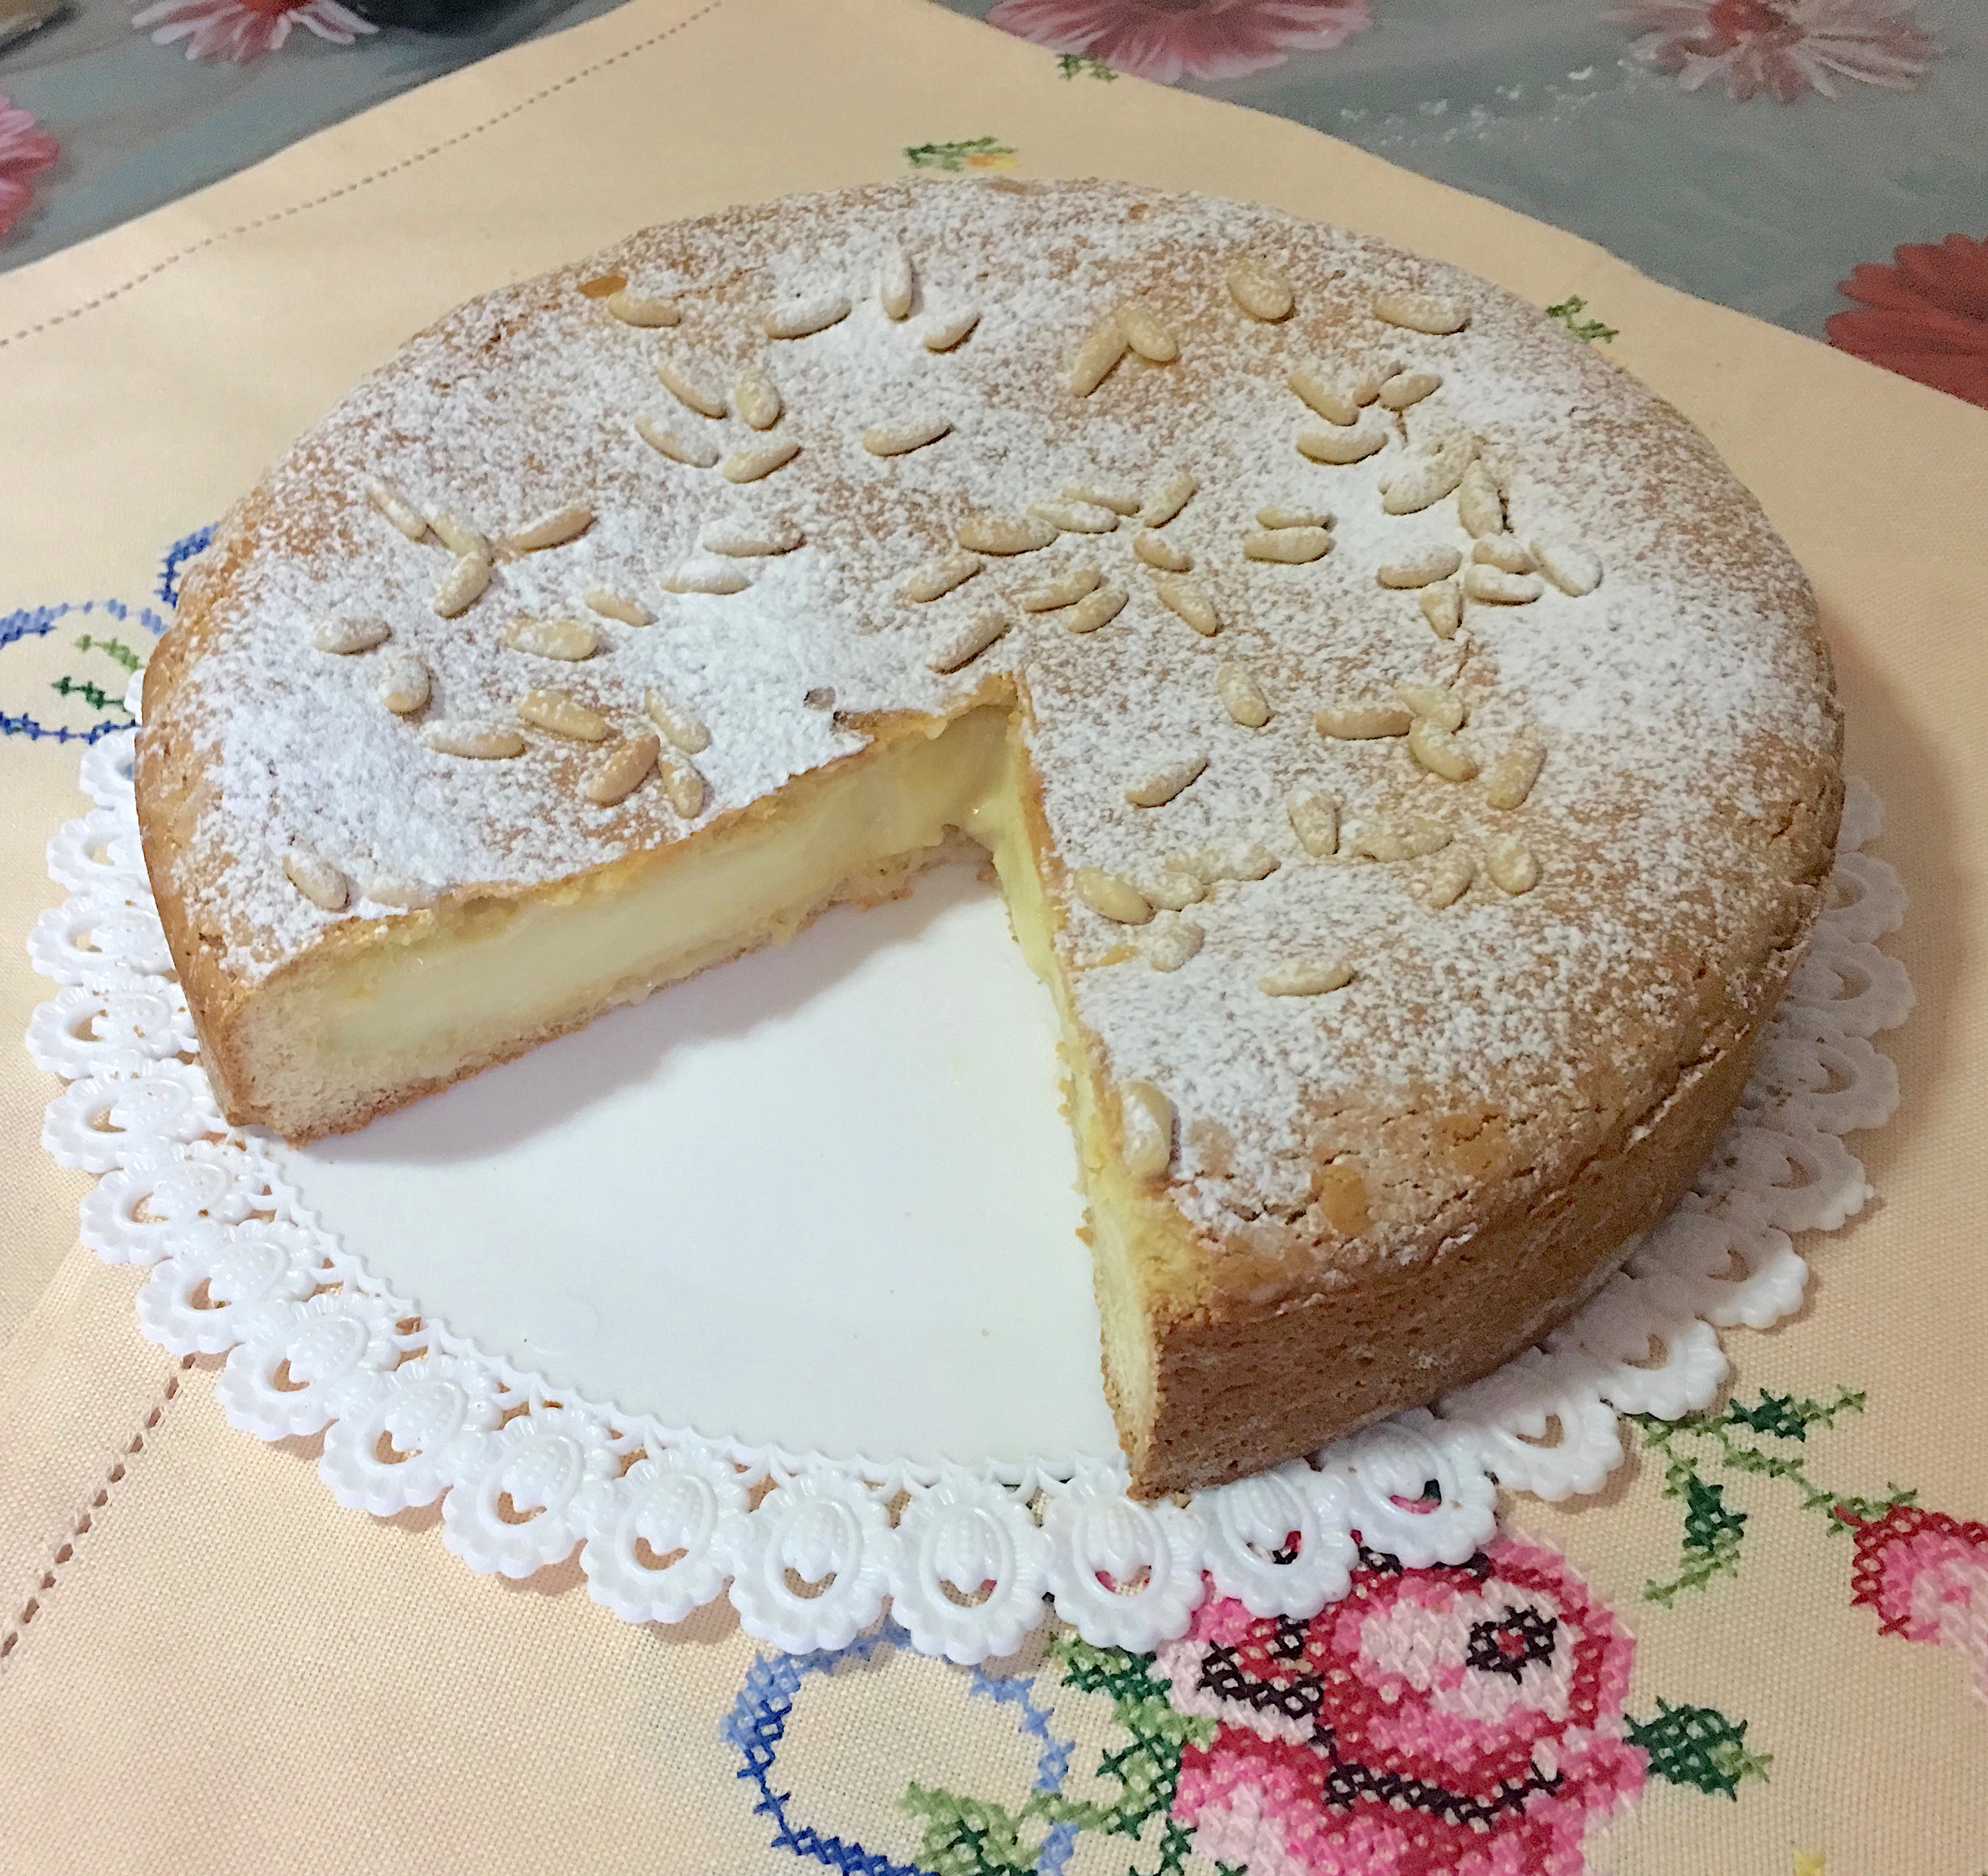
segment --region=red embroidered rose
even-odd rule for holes
[[[1160,1648],[1156,1668],[1171,1680],[1175,1706],[1219,1722],[1212,1744],[1185,1749],[1175,1817],[1194,1827],[1199,1853],[1269,1876],[1579,1876],[1586,1827],[1632,1800],[1645,1782],[1645,1756],[1621,1736],[1632,1640],[1553,1551],[1505,1538],[1463,1567],[1408,1570],[1368,1552],[1347,1597],[1310,1620],[1254,1617],[1233,1600],[1204,1604],[1186,1638]]]
[[[1939,245],[1910,244],[1895,248],[1892,265],[1859,265],[1838,290],[1861,304],[1860,309],[1832,315],[1826,328],[1830,343],[1858,357],[1976,404],[1988,407],[1988,242],[1956,233]]]
[[[1165,84],[1182,78],[1232,78],[1281,65],[1293,50],[1330,49],[1372,23],[1368,0],[999,0],[987,15],[989,22],[1021,38],[1063,52],[1095,57],[1118,71]]]
[[[1946,1514],[1898,1504],[1881,1518],[1856,1526],[1856,1552],[1852,1577],[1853,1604],[1871,1607],[1880,1614],[1880,1633],[1951,1647],[1969,1663],[1977,1696],[1988,1702],[1988,1523],[1959,1521]]]

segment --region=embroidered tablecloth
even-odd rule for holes
[[[641,0],[350,120],[230,181],[0,280],[0,765],[12,811],[0,830],[0,877],[16,934],[60,894],[42,872],[46,837],[79,808],[74,763],[171,615],[179,561],[265,461],[408,332],[467,295],[676,214],[925,167],[1113,174],[1253,198],[1387,235],[1614,330],[1613,353],[1705,426],[1814,572],[1841,668],[1853,769],[1874,781],[1890,813],[1878,844],[1912,894],[1895,951],[1919,987],[1918,1014],[1886,1040],[1905,1089],[1898,1118],[1860,1143],[1877,1195],[1861,1219],[1814,1248],[1811,1301],[1778,1332],[1730,1336],[1731,1392],[1691,1420],[1638,1424],[1639,1453],[1594,1499],[1504,1503],[1500,1538],[1463,1566],[1418,1570],[1366,1553],[1351,1598],[1310,1622],[1260,1622],[1219,1601],[1154,1657],[1092,1648],[1052,1628],[1018,1658],[966,1671],[911,1655],[888,1624],[831,1657],[783,1655],[714,1608],[676,1630],[620,1624],[590,1604],[570,1564],[514,1585],[470,1574],[423,1513],[380,1521],[340,1509],[315,1477],[312,1442],[264,1445],[224,1424],[209,1364],[171,1360],[141,1340],[131,1310],[138,1276],[69,1249],[86,1179],[58,1171],[35,1144],[50,1080],[0,1051],[0,1867],[12,1871],[685,1871],[686,1876],[1080,1872],[1774,1871],[1976,1876],[1988,1867],[1988,1447],[1979,1065],[1988,1046],[1988,983],[1978,952],[1988,840],[1988,617],[1976,565],[1988,476],[1988,414],[1803,339],[1659,286],[1595,248],[1293,125],[1142,84],[1066,79],[1043,50],[909,0]],[[17,1033],[45,990],[14,945],[0,962],[0,1020]]]

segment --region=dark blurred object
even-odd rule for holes
[[[352,9],[374,24],[439,33],[474,29],[505,9],[510,0],[347,0]],[[12,3],[12,0],[0,0],[0,7]]]
[[[0,47],[5,47],[47,23],[66,9],[66,0],[0,0]]]

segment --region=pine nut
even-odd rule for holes
[[[1142,358],[1157,364],[1174,362],[1179,355],[1178,341],[1173,332],[1150,306],[1134,300],[1121,309],[1118,322],[1128,345]]]
[[[1466,715],[1465,701],[1457,691],[1425,684],[1405,682],[1395,686],[1395,696],[1414,716],[1434,722],[1445,731],[1454,732],[1462,727]]]
[[[725,416],[728,407],[723,398],[694,380],[668,359],[658,360],[654,369],[658,380],[685,407],[699,415],[715,419]]]
[[[407,874],[384,870],[369,877],[363,890],[363,896],[370,901],[402,910],[421,909],[433,904],[438,895],[435,888],[425,881]]]
[[[664,590],[676,593],[696,593],[710,596],[724,596],[742,591],[750,584],[745,574],[735,567],[712,562],[681,563],[664,575],[660,583]]]
[[[1300,432],[1295,441],[1298,451],[1312,461],[1344,467],[1364,460],[1384,448],[1387,437],[1379,431],[1357,428],[1333,431],[1307,430]]]
[[[1091,484],[1069,485],[1063,490],[1061,499],[1108,509],[1121,518],[1134,515],[1141,505],[1139,496],[1121,489],[1100,488]]]
[[[645,627],[653,623],[654,615],[634,598],[598,586],[587,588],[583,596],[583,603],[595,613],[634,627]]]
[[[1163,482],[1147,490],[1137,517],[1142,527],[1155,529],[1164,526],[1179,514],[1199,488],[1195,477],[1183,468],[1177,468]]]
[[[676,748],[688,754],[696,755],[708,747],[711,739],[708,726],[694,712],[662,687],[651,686],[644,689],[644,712]]]
[[[1039,502],[1030,504],[1028,514],[1060,532],[1090,535],[1111,532],[1117,527],[1119,517],[1111,510],[1084,505],[1063,502]]]
[[[1054,610],[1070,606],[1097,589],[1102,577],[1096,567],[1087,566],[1069,570],[1044,584],[1023,593],[1018,603],[1024,612],[1036,613]]]
[[[1294,294],[1289,282],[1281,273],[1253,257],[1246,256],[1232,265],[1228,273],[1228,286],[1236,303],[1253,319],[1274,323],[1288,317],[1294,308]]]
[[[490,543],[482,533],[448,512],[442,512],[432,517],[429,525],[435,536],[453,553],[460,556],[492,558]]]
[[[979,614],[927,660],[930,669],[942,674],[953,673],[975,660],[1009,631],[1012,623],[1006,615],[996,610]]]
[[[489,561],[479,556],[465,556],[456,560],[439,586],[432,605],[436,614],[445,618],[456,617],[466,610],[487,587],[492,572]]]
[[[1220,630],[1220,618],[1212,600],[1199,583],[1182,576],[1161,575],[1155,580],[1155,591],[1161,603],[1200,635],[1211,637]]]
[[[1330,553],[1334,541],[1327,529],[1317,526],[1294,526],[1245,535],[1242,544],[1244,556],[1255,560],[1292,564],[1309,564]]]
[[[1326,994],[1345,986],[1353,980],[1354,972],[1343,960],[1297,959],[1273,968],[1258,979],[1258,989],[1267,995],[1305,997]]]
[[[1466,471],[1457,492],[1458,517],[1468,532],[1479,538],[1501,534],[1506,527],[1503,498],[1490,472],[1481,461],[1474,461]]]
[[[1422,857],[1440,851],[1451,843],[1449,830],[1432,821],[1420,819],[1401,823],[1376,819],[1349,830],[1344,843],[1350,851],[1385,862],[1396,862]]]
[[[1182,793],[1206,770],[1209,759],[1205,752],[1195,751],[1137,780],[1124,791],[1125,799],[1132,806],[1150,808],[1166,805]]]
[[[590,503],[572,504],[546,514],[510,536],[509,546],[519,553],[535,552],[565,544],[586,532],[594,519],[594,510]]]
[[[421,739],[427,747],[438,752],[474,759],[503,759],[514,757],[524,752],[526,739],[515,730],[507,726],[456,721],[437,721],[425,725]]]
[[[1273,530],[1304,528],[1330,529],[1335,519],[1330,510],[1273,504],[1258,509],[1255,518],[1261,528]]]
[[[1361,406],[1347,387],[1319,366],[1300,365],[1287,374],[1287,387],[1315,414],[1336,426],[1349,427],[1358,422]]]
[[[902,246],[894,245],[885,252],[878,269],[877,287],[879,303],[888,319],[900,323],[909,316],[915,299],[915,279],[912,263]]]
[[[1465,570],[1462,587],[1466,597],[1476,601],[1503,605],[1523,605],[1537,600],[1543,591],[1543,583],[1537,576],[1510,574],[1489,566],[1475,563]]]
[[[774,443],[756,448],[744,448],[731,452],[719,463],[720,473],[728,480],[739,485],[759,480],[792,461],[799,452],[800,444],[789,441]]]
[[[1476,438],[1466,431],[1453,431],[1404,453],[1381,478],[1381,507],[1385,513],[1399,515],[1421,512],[1456,489],[1476,450]]]
[[[1154,914],[1151,904],[1136,887],[1119,876],[1091,866],[1078,869],[1072,883],[1076,897],[1100,916],[1112,921],[1134,926],[1145,924]]]
[[[1514,810],[1524,805],[1543,765],[1545,750],[1538,744],[1525,737],[1516,740],[1490,762],[1484,772],[1484,793],[1491,805],[1500,810]]]
[[[681,315],[676,306],[668,299],[634,295],[624,288],[604,297],[605,309],[616,319],[634,327],[649,329],[673,327],[680,323]]]
[[[983,514],[970,516],[958,528],[956,538],[962,547],[979,553],[1004,556],[1040,550],[1053,544],[1059,532],[1053,526],[1038,519],[1019,519],[997,515]]]
[[[1455,585],[1446,582],[1425,588],[1418,596],[1419,606],[1431,628],[1441,640],[1452,640],[1460,625],[1462,613],[1460,597]]]
[[[740,370],[734,382],[732,404],[741,419],[750,428],[761,431],[772,428],[783,414],[783,402],[778,388],[764,370],[749,365]]]
[[[707,788],[704,777],[692,763],[680,756],[665,752],[659,755],[658,761],[664,796],[676,813],[685,820],[693,820],[702,812],[707,800]]]
[[[954,428],[950,420],[942,417],[933,417],[889,425],[873,425],[864,429],[860,439],[866,451],[881,457],[891,457],[907,454],[937,441],[949,434]]]
[[[963,342],[973,332],[981,316],[976,308],[939,319],[927,327],[921,336],[921,343],[926,349],[936,353],[949,351]]]
[[[1440,389],[1443,380],[1439,374],[1425,371],[1405,371],[1388,378],[1379,387],[1377,401],[1385,409],[1397,412],[1405,410]]]
[[[767,313],[763,326],[770,340],[797,340],[813,335],[837,324],[848,316],[852,305],[847,296],[830,293],[793,302]]]
[[[1577,598],[1591,593],[1601,583],[1604,568],[1599,557],[1586,546],[1571,543],[1534,540],[1530,546],[1539,569],[1563,593]]]
[[[1170,911],[1156,918],[1141,949],[1151,968],[1168,974],[1180,968],[1200,952],[1205,940],[1205,933],[1200,926]]]
[[[284,853],[282,862],[282,870],[292,885],[306,899],[328,913],[344,911],[351,897],[350,883],[343,872],[313,850],[300,844],[292,844]]]
[[[705,438],[685,439],[645,414],[634,418],[633,427],[639,437],[664,456],[688,466],[706,468],[715,465],[719,454],[715,444]]]
[[[590,803],[607,807],[618,803],[641,784],[656,766],[661,745],[655,735],[642,732],[626,739],[597,762],[589,771],[583,784],[583,792]]]
[[[1314,715],[1314,727],[1320,735],[1339,739],[1361,740],[1401,736],[1408,734],[1412,720],[1408,712],[1395,705],[1347,700],[1320,708]]]
[[[386,641],[391,634],[385,620],[377,618],[323,619],[313,627],[311,634],[311,644],[320,651],[336,655],[350,655],[370,651]]]
[[[1144,563],[1166,572],[1179,573],[1188,571],[1192,566],[1192,557],[1155,529],[1143,529],[1134,536],[1133,549],[1136,556]]]
[[[1530,849],[1517,836],[1508,834],[1496,837],[1486,849],[1485,870],[1495,885],[1510,896],[1520,896],[1532,890],[1539,879],[1539,867]]]
[[[1127,603],[1128,595],[1121,590],[1104,586],[1081,599],[1063,614],[1061,621],[1067,630],[1081,636],[1095,631],[1117,616]]]
[[[1170,857],[1166,864],[1168,870],[1190,874],[1209,884],[1224,879],[1255,883],[1276,870],[1281,862],[1262,843],[1251,842],[1186,850]]]
[[[1422,768],[1446,780],[1460,784],[1474,779],[1479,772],[1478,763],[1449,730],[1428,718],[1418,717],[1409,728],[1407,741],[1410,754]]]
[[[1144,894],[1154,905],[1171,911],[1178,911],[1207,897],[1207,888],[1201,879],[1193,873],[1172,867],[1164,870],[1144,889]]]
[[[605,740],[610,731],[607,718],[563,691],[541,687],[528,692],[518,702],[518,715],[526,722],[551,733],[577,741],[595,742]]]
[[[584,296],[591,299],[601,299],[624,289],[627,284],[626,275],[617,272],[609,272],[580,282],[577,290]]]
[[[1425,587],[1453,576],[1462,563],[1462,554],[1455,547],[1445,545],[1425,547],[1399,559],[1383,563],[1376,570],[1378,583],[1384,587],[1405,590]]]
[[[501,633],[502,642],[509,647],[539,657],[565,661],[579,661],[590,657],[597,648],[598,637],[592,628],[580,620],[566,618],[546,620],[522,617],[513,620]]]
[[[1469,313],[1445,298],[1425,292],[1388,292],[1377,298],[1373,308],[1375,316],[1390,325],[1433,336],[1445,336],[1461,330],[1468,322]]]
[[[1127,1079],[1118,1084],[1124,1165],[1134,1179],[1148,1183],[1157,1182],[1166,1176],[1173,1158],[1174,1109],[1169,1098],[1151,1082]]]
[[[1265,696],[1253,673],[1241,662],[1232,660],[1220,664],[1215,675],[1217,694],[1231,720],[1246,729],[1262,728],[1270,720],[1270,713]]]
[[[708,523],[700,533],[698,544],[704,551],[731,558],[777,556],[795,550],[804,543],[800,529],[786,518],[759,517],[750,519],[720,519]]]
[[[1286,794],[1285,803],[1287,816],[1302,847],[1313,857],[1330,857],[1337,853],[1339,843],[1339,802],[1336,796],[1320,792],[1294,789]]]
[[[430,526],[424,515],[395,484],[384,478],[371,478],[364,487],[370,503],[409,540],[418,543],[426,539]]]
[[[1441,853],[1431,869],[1424,885],[1424,901],[1432,910],[1444,910],[1462,896],[1473,882],[1476,871],[1476,858],[1469,849],[1453,845]]]
[[[1128,350],[1129,342],[1115,313],[1099,323],[1082,340],[1072,359],[1070,369],[1070,387],[1072,394],[1079,398],[1088,397],[1111,372]]]
[[[931,601],[950,592],[980,571],[983,563],[975,555],[957,549],[938,557],[915,570],[908,579],[903,590],[907,598],[920,603]]]

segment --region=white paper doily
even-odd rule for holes
[[[962,1448],[973,1421],[879,1459],[860,1404],[838,1403],[837,1439],[792,1436],[735,1412],[725,1438],[696,1433],[582,1391],[605,1354],[562,1355],[562,1341],[609,1344],[598,1306],[549,1290],[516,1325],[498,1308],[478,1337],[453,1332],[383,1276],[380,1219],[409,1219],[436,1124],[304,1155],[222,1121],[205,1077],[140,859],[125,732],[87,751],[81,786],[99,806],[51,842],[49,870],[73,897],[39,921],[29,943],[36,967],[63,986],[30,1023],[30,1055],[71,1084],[48,1108],[43,1144],[59,1161],[103,1175],[81,1209],[81,1237],[103,1259],[150,1266],[137,1306],[143,1332],[174,1353],[227,1356],[216,1389],[230,1421],[265,1438],[324,1434],[320,1473],[341,1503],[384,1516],[441,1500],[442,1540],[474,1569],[520,1577],[578,1553],[591,1596],[626,1620],[675,1622],[727,1591],[749,1633],[795,1651],[844,1646],[890,1605],[918,1649],[970,1663],[1016,1648],[1048,1605],[1092,1642],[1145,1650],[1183,1632],[1208,1581],[1258,1613],[1307,1617],[1346,1591],[1355,1534],[1412,1566],[1460,1562],[1492,1534],[1497,1482],[1552,1499],[1598,1489],[1621,1457],[1618,1413],[1678,1416],[1709,1404],[1727,1371],[1717,1329],[1768,1326],[1799,1306],[1807,1272],[1788,1234],[1840,1226],[1871,1191],[1841,1135],[1882,1123],[1897,1104],[1896,1071],[1868,1038],[1904,1020],[1913,998],[1902,967],[1875,945],[1902,920],[1904,894],[1891,867],[1862,851],[1882,820],[1871,791],[1851,783],[1828,909],[1763,1047],[1743,1103],[1689,1196],[1577,1318],[1483,1381],[1286,1466],[1178,1503],[1131,1501],[1093,1378],[1075,1408],[1044,1384],[1079,1434]],[[702,1283],[631,1300],[618,1345],[706,1353],[685,1394],[671,1391],[667,1354],[614,1388],[629,1401],[701,1403],[668,1418],[717,1425],[701,1404],[739,1364],[719,1326],[742,1321],[727,1245],[709,1244]],[[1004,1162],[1016,1243],[1047,1230],[1060,1246],[1044,1273],[1073,1267],[1056,1219],[1076,1215],[1042,1136]],[[512,1160],[560,1127],[590,1124],[580,1100],[516,1124],[485,1165]],[[965,1359],[943,1339],[908,1400],[937,1401]],[[634,1229],[657,1241],[684,1221],[661,1177]],[[460,1269],[428,1262],[419,1288],[455,1310]],[[448,1111],[457,1135],[510,1110],[471,1097]],[[560,1269],[570,1249],[556,1235],[507,1269]],[[300,1188],[366,1239],[362,1257],[318,1220]],[[1074,1328],[1094,1338],[1080,1269],[1064,1298]],[[828,1401],[819,1369],[784,1354],[779,1367]],[[864,1315],[893,1327],[890,1297],[864,1296]],[[1005,1333],[966,1307],[961,1335]],[[353,1195],[378,1190],[369,1223]]]

